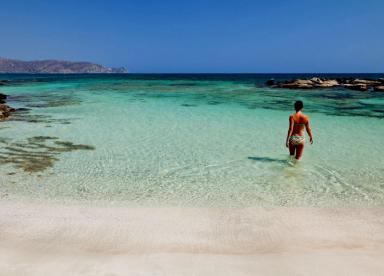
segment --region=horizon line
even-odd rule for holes
[[[0,72],[0,74],[17,75],[17,74],[36,75],[44,75],[42,74],[51,75],[55,75],[53,74],[60,75],[118,75],[149,74],[191,74],[189,75],[198,74],[210,75],[217,74],[215,75],[222,74],[220,75],[230,74],[234,75],[235,74],[384,74],[384,72],[139,72],[117,73],[53,73],[55,72],[49,73],[50,72],[42,73],[20,72]]]

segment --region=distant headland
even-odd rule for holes
[[[3,58],[0,57],[0,73],[28,73],[32,74],[39,73],[54,73],[61,74],[102,73],[128,73],[127,69],[123,67],[115,68],[110,68],[97,64],[89,62],[79,62],[56,60],[45,60],[25,61],[13,59]]]

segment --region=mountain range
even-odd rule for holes
[[[45,60],[25,61],[13,59],[3,58],[0,57],[0,73],[56,73],[60,74],[83,73],[128,73],[127,69],[123,67],[115,68],[111,68],[107,67],[97,64],[89,62],[78,62],[58,60]]]

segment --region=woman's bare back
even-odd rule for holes
[[[291,121],[293,125],[292,128],[292,134],[290,135],[298,135],[303,136],[304,134],[304,130],[306,126],[309,122],[309,117],[306,115],[300,112],[299,112],[290,116],[290,123]]]

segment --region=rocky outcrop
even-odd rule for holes
[[[7,95],[0,93],[0,120],[4,119],[8,117],[9,117],[12,112],[16,111],[15,109],[10,107],[7,105],[6,104]]]
[[[9,81],[7,80],[0,80],[0,85],[5,85],[9,83]]]
[[[7,99],[7,95],[0,93],[0,104],[4,104],[6,99]]]
[[[0,73],[58,73],[62,74],[79,73],[127,73],[128,71],[124,67],[116,68],[109,68],[98,64],[87,62],[77,62],[54,60],[23,61],[19,60],[11,59],[0,58]]]
[[[338,86],[340,84],[335,80],[330,80],[313,77],[315,78],[307,79],[298,79],[291,81],[287,81],[283,83],[279,83],[275,86],[285,88],[305,89],[320,88],[326,88]]]
[[[4,119],[10,116],[10,113],[16,111],[14,108],[12,108],[5,104],[0,104],[0,119]]]
[[[343,87],[347,89],[359,91],[367,91],[369,88],[370,87],[365,84],[360,83],[356,83],[354,84],[349,83],[347,84],[342,84],[342,88]]]
[[[384,86],[384,79],[382,78],[376,80],[368,79],[341,78],[332,79],[324,78],[314,77],[310,79],[297,79],[281,82],[277,82],[273,80],[266,81],[267,86],[278,88],[299,89],[310,89],[333,88],[342,88],[360,91],[381,91]]]
[[[265,84],[268,86],[271,86],[276,84],[276,81],[273,79],[268,80]]]
[[[377,91],[384,92],[384,85],[379,85],[381,86],[376,86],[374,87],[374,91]]]

